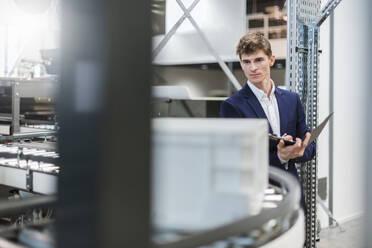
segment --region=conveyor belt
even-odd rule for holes
[[[0,184],[23,190],[30,192],[42,194],[52,194],[56,193],[57,177],[60,168],[57,165],[58,154],[56,152],[47,150],[23,147],[19,147],[15,144],[9,145],[0,145]]]
[[[21,168],[12,166],[0,165],[0,184],[12,187],[34,193],[45,194],[55,194],[57,191],[57,174],[30,169]]]
[[[32,148],[14,146],[0,145],[0,161],[2,157],[3,158],[16,158],[14,159],[29,161],[29,160],[47,163],[57,164],[58,154],[55,152],[42,149],[38,149]],[[14,165],[12,161],[10,161],[4,160],[6,161],[1,161],[0,163],[6,162],[6,164],[10,163],[12,163],[8,165]]]

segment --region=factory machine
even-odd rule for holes
[[[33,193],[48,194],[56,193],[55,181],[55,177],[59,170],[57,163],[56,140],[57,123],[55,119],[53,102],[58,84],[55,77],[35,79],[11,78],[4,77],[0,79],[0,88],[3,94],[0,98],[3,100],[0,117],[1,122],[0,127],[0,165],[1,175],[0,184],[13,187]],[[45,99],[47,104],[40,99]],[[47,109],[43,111],[42,108]]]
[[[97,64],[101,66],[103,53],[98,53],[88,59],[86,55],[103,48],[103,42],[96,36],[104,34],[127,38],[111,44],[115,48],[132,47],[126,34],[121,36],[114,32],[96,32],[103,26],[100,19],[103,2],[91,1],[97,8],[81,8],[79,1],[66,1],[66,6],[90,13],[83,16],[91,21],[78,22],[71,18],[73,24],[69,32],[77,34],[83,30],[92,37],[90,45],[76,38],[70,57],[72,61],[81,61],[78,72],[65,57],[64,65],[66,76],[64,83],[72,85],[63,88],[65,106],[61,110],[61,118],[74,118],[76,126],[80,124],[80,139],[76,141],[76,130],[65,124],[61,147],[65,147],[64,155],[69,155],[63,166],[66,172],[59,192],[61,211],[59,240],[61,247],[71,247],[67,244],[82,247],[94,247],[102,234],[109,247],[124,247],[112,245],[111,239],[119,242],[136,236],[137,247],[146,247],[148,237],[152,246],[160,248],[203,247],[217,248],[228,247],[302,247],[306,240],[306,247],[315,247],[316,205],[316,160],[310,162],[302,173],[305,184],[305,194],[309,203],[307,207],[305,238],[304,216],[299,207],[300,188],[296,180],[274,169],[269,170],[270,185],[262,192],[261,209],[253,214],[236,216],[232,213],[229,220],[206,227],[185,228],[185,224],[166,217],[157,220],[141,218],[151,211],[149,202],[150,174],[148,163],[149,146],[148,139],[148,99],[138,102],[139,94],[127,90],[121,80],[113,80],[112,84],[117,87],[101,88],[117,98],[118,89],[122,89],[120,96],[123,100],[122,105],[128,108],[136,102],[136,111],[128,111],[130,118],[122,120],[122,112],[117,110],[117,102],[108,101],[107,116],[111,117],[106,133],[116,147],[125,147],[126,165],[118,164],[116,149],[106,150],[106,164],[99,163],[102,138],[95,134],[101,126],[97,124],[102,110],[95,105],[101,89]],[[0,184],[11,189],[13,198],[23,198],[19,200],[8,200],[0,204],[0,217],[8,223],[0,227],[0,247],[54,247],[53,209],[55,198],[57,177],[60,169],[56,149],[56,133],[59,127],[52,106],[58,83],[56,78],[36,78],[32,75],[20,78],[6,77],[0,79],[0,95],[5,106],[1,106],[0,124]],[[320,11],[320,1],[306,1],[294,0],[288,2],[288,38],[291,42],[288,48],[289,57],[294,58],[287,68],[294,68],[288,75],[290,89],[299,92],[305,104],[311,127],[315,126],[317,121],[318,30],[319,26],[341,0],[332,0]],[[213,61],[219,64],[234,87],[239,88],[239,84],[225,63],[215,50],[190,14],[199,1],[195,0],[187,9],[181,0],[176,1],[184,13],[183,20],[188,18],[213,57]],[[96,85],[87,96],[92,98],[78,111],[74,112],[66,96],[78,93],[77,86],[71,83],[75,80],[86,83],[81,77],[74,78],[77,72],[89,76]],[[149,44],[141,44],[150,36],[142,37],[145,32],[133,33],[138,48],[128,52],[126,61],[144,62],[141,56],[143,50],[148,54]],[[141,98],[145,87],[139,82],[149,82],[149,76],[142,72],[131,74],[132,78],[120,78],[125,72],[114,75],[129,83],[133,82],[133,89],[141,91]],[[191,97],[178,97],[185,112],[181,116],[209,116],[208,106],[195,114],[181,102]],[[158,96],[154,96],[167,102],[154,115],[167,116],[174,115],[169,104],[169,96]],[[173,31],[163,37],[153,51],[153,58],[157,55],[181,23],[176,23]],[[130,12],[108,21],[119,26],[118,33],[123,32],[122,23],[129,25],[133,22],[121,20],[132,16]],[[214,170],[208,171],[216,174],[214,180],[226,180],[226,175]],[[110,193],[97,196],[101,186],[110,189]],[[308,2],[315,6],[310,15],[306,14]],[[81,149],[80,155],[73,151],[72,144]],[[168,191],[172,194],[172,188],[164,187],[156,192]],[[88,139],[92,141],[89,148],[83,147]],[[171,177],[159,183],[173,182]],[[131,198],[120,201],[122,194]],[[99,176],[104,184],[93,180]],[[78,188],[87,194],[76,194]],[[101,217],[99,222],[92,222],[97,216]],[[215,198],[223,205],[224,198]],[[209,101],[220,101],[223,99],[203,99]],[[84,167],[84,177],[77,177],[82,171]],[[154,229],[149,233],[149,221]],[[140,0],[133,5],[142,7]],[[107,200],[103,209],[102,199]],[[144,18],[143,23],[149,24],[148,20]],[[136,10],[145,12],[144,7]],[[202,209],[207,214],[211,214],[206,209]],[[121,59],[117,64],[125,63]],[[123,124],[131,128],[122,128]],[[95,233],[96,229],[103,232]],[[160,212],[155,212],[155,218]]]
[[[0,246],[5,247],[40,247],[54,242],[49,233],[45,235],[40,231],[50,222],[53,215],[53,209],[49,207],[54,200],[54,196],[57,192],[57,178],[60,169],[58,165],[58,154],[56,148],[56,136],[58,125],[55,117],[54,106],[55,93],[58,88],[58,81],[56,77],[52,76],[44,78],[32,78],[0,77],[0,100],[1,104],[0,115],[0,182],[3,194],[1,217]],[[22,244],[26,246],[19,246],[14,243]],[[30,226],[37,227],[36,229],[29,228]]]

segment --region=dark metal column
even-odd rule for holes
[[[58,102],[58,115],[61,128],[59,134],[59,146],[61,170],[59,184],[59,205],[57,209],[57,247],[149,247],[150,207],[150,142],[150,106],[150,78],[151,74],[150,59],[151,42],[150,23],[150,1],[86,0],[62,0],[62,28],[61,55],[62,59],[61,86]]]

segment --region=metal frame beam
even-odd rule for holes
[[[167,34],[166,32],[166,34],[161,41],[153,50],[152,55],[152,57],[153,61],[156,57],[165,46],[174,34],[175,34],[177,30],[181,25],[197,4],[198,4],[200,0],[194,0],[194,1],[187,10],[187,12],[185,12],[173,26]]]
[[[195,0],[189,8],[186,8],[181,0],[176,0],[178,4],[184,13],[183,15],[166,35],[159,44],[153,51],[153,59],[157,56],[164,47],[169,40],[175,33],[178,28],[186,18],[187,18],[194,27],[201,38],[203,42],[204,42],[208,49],[215,58],[219,65],[234,87],[238,90],[242,88],[242,87],[232,72],[216,51],[213,47],[211,43],[203,32],[198,25],[194,18],[190,15],[191,10],[195,7],[199,0]]]
[[[319,27],[327,18],[338,5],[341,1],[342,0],[329,0],[327,4],[325,6],[320,12],[319,14],[314,20],[311,24],[313,26],[317,26]]]

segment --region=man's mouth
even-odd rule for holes
[[[261,75],[259,74],[250,74],[251,77],[259,77]]]

